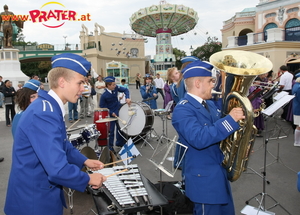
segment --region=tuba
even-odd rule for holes
[[[211,56],[209,61],[222,73],[222,91],[223,107],[222,112],[223,116],[227,115],[234,107],[241,107],[243,110],[245,115],[245,119],[239,121],[240,128],[220,143],[220,148],[224,155],[223,165],[227,172],[228,181],[235,181],[239,178],[242,172],[246,170],[249,158],[254,142],[257,131],[256,127],[254,125],[254,115],[252,105],[250,101],[247,97],[250,87],[256,76],[269,72],[273,66],[270,60],[261,55],[245,51],[235,51],[229,50],[227,51],[221,51],[216,53]]]

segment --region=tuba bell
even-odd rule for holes
[[[257,131],[256,127],[254,125],[254,115],[252,105],[250,101],[247,97],[250,87],[256,76],[269,72],[273,66],[270,60],[261,55],[255,53],[244,51],[235,51],[229,50],[227,51],[221,51],[216,53],[211,56],[209,61],[222,73],[222,94],[223,104],[222,113],[225,117],[234,107],[241,107],[243,110],[245,115],[245,119],[239,121],[240,128],[220,143],[220,148],[224,155],[223,165],[227,172],[228,181],[235,181],[239,178],[242,172],[246,170],[249,158],[254,142]]]

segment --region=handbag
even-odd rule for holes
[[[11,99],[14,97],[4,97],[4,101],[5,105],[12,105],[13,100]]]

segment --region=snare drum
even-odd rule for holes
[[[149,105],[143,102],[131,102],[131,106],[130,107],[126,104],[122,105],[119,111],[119,117],[127,122],[127,126],[123,129],[124,125],[119,119],[118,123],[123,132],[129,136],[135,136],[141,134],[145,134],[149,131],[150,131],[153,125],[154,121],[154,115],[152,110]]]
[[[94,114],[94,122],[96,125],[97,130],[101,133],[101,135],[98,139],[98,146],[107,146],[108,134],[110,126],[110,123],[108,122],[95,122],[101,119],[106,118],[109,116],[109,110],[106,108],[97,108],[99,109],[95,109]]]
[[[100,132],[96,129],[96,125],[95,124],[92,124],[88,125],[83,129],[82,133],[81,133],[83,138],[84,138],[87,143],[89,143],[90,140],[94,140],[100,136]]]
[[[71,134],[69,138],[70,143],[71,142],[73,146],[77,148],[81,145],[83,144],[83,138],[81,134]]]

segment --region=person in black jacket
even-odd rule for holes
[[[15,89],[12,86],[12,85],[11,81],[7,80],[4,82],[5,86],[3,88],[4,99],[5,103],[6,113],[6,126],[9,127],[11,126],[11,122],[13,119],[16,113],[15,112],[15,106],[14,97],[16,93]],[[9,118],[9,111],[11,115],[11,118]]]
[[[0,77],[0,108],[3,108],[3,101],[4,97],[3,92],[4,82],[2,81],[3,77],[1,75]]]

